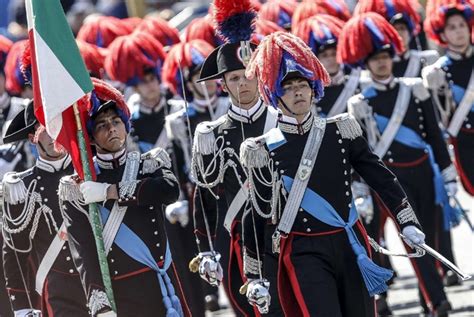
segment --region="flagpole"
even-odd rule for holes
[[[98,207],[96,203],[91,203],[89,206],[89,215],[95,240],[97,251],[100,269],[106,293],[112,309],[116,312],[116,306],[113,293],[107,258],[105,251],[102,230],[102,222],[99,213]],[[78,108],[77,103],[74,103],[73,106],[75,119],[77,127],[77,135],[84,175],[84,181],[92,181],[92,176],[89,164],[88,153],[85,140],[83,133],[80,115]]]

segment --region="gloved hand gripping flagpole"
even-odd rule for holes
[[[105,251],[102,230],[102,222],[99,214],[99,210],[97,204],[93,203],[89,205],[89,215],[97,250],[100,269],[106,293],[109,301],[114,312],[117,312],[113,292],[107,258]],[[77,137],[80,150],[81,160],[84,173],[84,181],[92,181],[92,176],[89,164],[88,156],[88,152],[82,128],[81,120],[77,103],[74,103],[73,107],[77,129]]]

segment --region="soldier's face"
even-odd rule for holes
[[[285,81],[282,85],[283,91],[284,89],[284,94],[281,98],[285,105],[290,109],[293,114],[287,111],[284,106],[279,106],[284,115],[292,116],[299,115],[304,116],[311,110],[312,89],[309,83],[305,79],[299,78],[289,80]]]
[[[150,101],[142,104],[145,106],[150,105],[154,105],[156,101],[160,100],[161,92],[160,83],[158,79],[155,74],[149,73],[144,76],[142,81],[135,86],[137,92],[144,101]]]
[[[383,80],[389,78],[392,74],[393,60],[388,52],[382,52],[375,55],[368,59],[367,63],[367,67],[370,72],[371,76],[376,80]]]
[[[318,58],[323,65],[324,67],[331,76],[337,74],[340,68],[340,66],[337,62],[336,55],[336,49],[334,48],[328,48],[317,55]]]
[[[245,69],[241,69],[225,73],[224,76],[223,87],[224,91],[228,92],[231,98],[234,105],[240,105],[242,108],[247,109],[251,108],[257,101],[259,97],[258,92],[258,88],[257,77],[250,80],[245,77]]]
[[[441,36],[442,39],[447,42],[450,48],[458,49],[467,48],[470,43],[470,38],[471,36],[469,27],[466,21],[463,16],[457,14],[451,16],[446,20],[446,24]]]
[[[48,160],[52,160],[59,159],[65,156],[66,152],[63,147],[55,143],[54,141],[47,132],[44,126],[37,125],[36,129],[35,134],[30,134],[29,139],[31,143],[35,144],[40,157]]]
[[[93,138],[92,143],[96,145],[96,149],[98,153],[114,153],[119,151],[125,147],[125,145],[127,134],[125,125],[117,113],[115,109],[110,109],[101,113],[97,116],[93,130]]]
[[[408,28],[406,24],[404,23],[396,23],[393,25],[397,32],[400,36],[402,39],[405,49],[408,50],[411,37],[410,38],[410,33]]]

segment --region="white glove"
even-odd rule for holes
[[[117,317],[117,314],[113,311],[112,310],[104,313],[97,314],[97,317]]]
[[[412,248],[418,244],[422,244],[425,243],[425,234],[415,226],[406,226],[402,231],[402,233],[404,237],[404,241]]]
[[[351,188],[354,199],[355,206],[358,213],[361,218],[364,219],[365,223],[368,224],[372,221],[374,212],[373,200],[371,195],[369,186],[363,182],[353,181],[351,185]]]
[[[268,313],[271,300],[271,297],[269,291],[270,282],[265,279],[257,279],[249,281],[247,287],[246,296],[248,301],[252,306],[256,306],[261,314],[265,314]]]
[[[445,183],[445,188],[447,192],[448,196],[452,197],[456,195],[458,190],[458,186],[456,182],[447,182],[449,183]]]
[[[189,222],[188,204],[188,200],[181,200],[183,201],[178,201],[174,203],[167,206],[165,212],[166,217],[171,224],[176,224],[174,223],[179,222],[183,228],[186,227]]]
[[[354,199],[354,201],[357,211],[359,215],[364,221],[366,224],[370,224],[373,218],[374,212],[373,200],[371,195],[368,196],[360,197]]]
[[[10,161],[0,158],[0,178],[4,178],[2,177],[8,172],[12,172],[16,166],[19,161],[21,160],[22,156],[20,153],[17,153],[14,158]]]
[[[426,88],[434,90],[436,90],[440,88],[446,84],[446,77],[445,73],[441,68],[434,66],[436,65],[431,65],[423,68],[422,71],[423,84]]]
[[[14,312],[14,316],[17,317],[41,317],[41,312],[40,310],[30,309],[22,309]]]
[[[220,258],[220,254],[215,252],[203,252],[199,254],[200,261],[199,266],[199,276],[207,282],[212,286],[219,286],[223,278],[223,270],[219,262]]]
[[[108,187],[112,184],[104,183],[102,183],[90,181],[86,181],[80,184],[80,190],[84,198],[84,200],[85,204],[89,204],[92,203],[105,201],[107,197],[107,191]]]

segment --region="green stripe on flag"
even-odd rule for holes
[[[39,33],[45,42],[53,52],[64,67],[81,88],[85,94],[91,91],[93,87],[91,80],[83,61],[69,25],[66,20],[65,15],[59,0],[32,0],[32,6],[34,25],[35,30]]]

